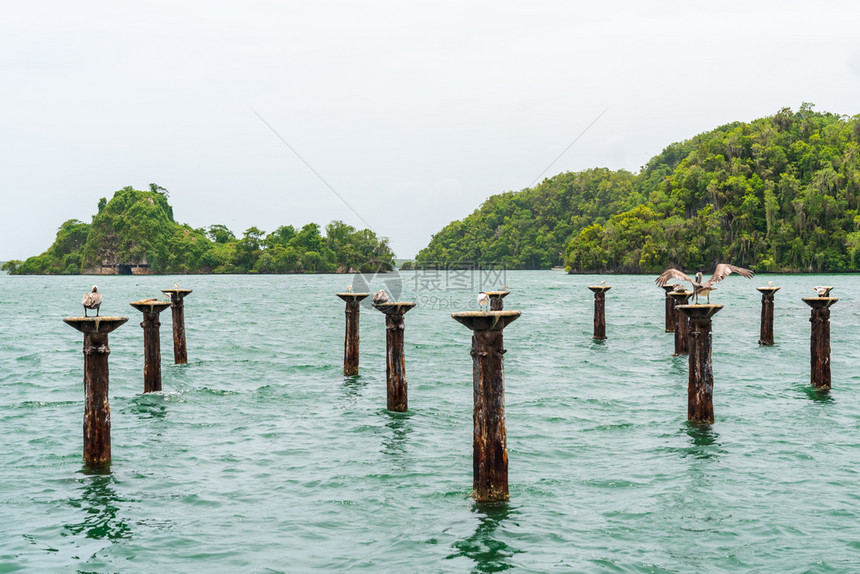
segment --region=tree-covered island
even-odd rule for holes
[[[101,199],[90,224],[71,219],[60,226],[55,241],[46,252],[22,261],[8,261],[2,267],[11,274],[74,274],[251,273],[342,273],[358,271],[387,271],[394,268],[394,256],[386,238],[378,238],[371,230],[358,230],[339,221],[330,222],[322,235],[319,225],[311,222],[299,229],[287,224],[268,234],[253,226],[239,239],[225,225],[213,225],[203,230],[175,222],[166,189],[151,183],[149,192],[126,187],[116,192],[111,200]]]
[[[673,265],[692,270],[709,268],[721,260],[762,271],[829,272],[860,271],[860,115],[850,117],[815,111],[805,102],[797,112],[785,107],[772,116],[749,122],[735,122],[667,147],[636,174],[602,168],[557,175],[532,188],[492,196],[472,214],[443,228],[417,256],[416,266],[464,263],[502,264],[515,269],[540,269],[563,265],[571,272],[611,272],[654,273]]]

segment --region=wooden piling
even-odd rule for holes
[[[359,332],[360,302],[371,294],[368,293],[337,293],[336,295],[346,302],[345,315],[344,365],[343,372],[345,376],[353,376],[358,374],[359,364]]]
[[[661,286],[665,292],[665,332],[674,332],[675,330],[676,314],[674,310],[676,302],[670,295],[676,285],[674,284]]]
[[[668,298],[673,302],[672,307],[674,339],[674,356],[688,355],[689,319],[687,315],[677,311],[677,306],[682,305],[686,305],[693,294],[693,291],[674,291],[668,294]]]
[[[757,290],[762,293],[762,302],[761,321],[759,345],[766,346],[772,346],[774,342],[773,321],[774,323],[774,295],[781,287],[772,287],[758,287]]]
[[[160,313],[170,306],[171,302],[155,299],[147,299],[130,303],[130,305],[143,313],[143,320],[140,324],[144,332],[144,393],[162,391],[160,340]]]
[[[722,305],[708,304],[705,305],[678,305],[675,309],[688,316],[690,332],[688,338],[689,350],[688,409],[688,420],[695,422],[714,423],[713,392],[712,352],[711,317],[722,309]]]
[[[473,498],[480,502],[493,502],[509,500],[504,394],[503,329],[521,315],[520,311],[491,311],[487,312],[463,312],[451,314],[453,318],[473,331],[471,355],[473,359]]]
[[[492,291],[486,292],[490,299],[490,311],[499,311],[503,310],[503,300],[509,293],[509,291]]]
[[[388,410],[396,412],[404,412],[408,409],[407,392],[407,383],[405,375],[404,336],[404,314],[417,305],[413,302],[391,302],[372,305],[386,316],[386,351],[387,359],[386,370],[387,404]]]
[[[83,454],[84,462],[89,465],[101,465],[110,463],[111,458],[108,356],[110,352],[108,337],[109,333],[128,321],[128,317],[65,317],[63,321],[84,334],[83,350],[84,356],[84,379],[85,401],[83,428]]]
[[[170,295],[171,299],[174,346],[174,354],[175,364],[188,364],[184,314],[184,297],[191,293],[192,289],[185,289],[175,288],[173,289],[163,289],[162,292]]]
[[[598,340],[606,340],[605,305],[605,293],[612,287],[605,285],[598,285],[596,286],[590,286],[587,288],[594,292],[594,332],[593,339]]]
[[[813,386],[823,390],[831,389],[830,348],[830,307],[839,299],[828,297],[802,298],[805,303],[811,307],[811,338],[810,342],[811,358],[811,382]]]

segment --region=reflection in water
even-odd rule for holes
[[[164,419],[167,411],[164,397],[160,394],[147,393],[135,397],[134,402],[137,408],[137,411],[141,418],[146,419]]]
[[[117,518],[120,499],[113,487],[114,479],[109,470],[109,465],[100,467],[85,467],[82,471],[86,476],[82,481],[84,485],[80,499],[73,499],[69,501],[74,508],[81,508],[84,512],[84,520],[79,523],[65,525],[65,529],[74,534],[84,534],[88,538],[101,540],[105,539],[115,541],[131,537],[130,529],[124,520]]]
[[[412,432],[412,426],[410,420],[412,413],[402,413],[385,410],[383,415],[389,418],[385,425],[389,432],[383,437],[381,452],[385,455],[390,456],[394,462],[396,468],[402,471],[407,470],[407,466],[414,461],[408,457],[406,451],[408,435]]]
[[[691,445],[681,450],[685,453],[685,455],[705,460],[717,457],[722,452],[718,441],[719,435],[710,423],[698,423],[687,421],[684,424],[686,434],[691,438]]]
[[[344,376],[343,379],[342,389],[344,398],[350,403],[355,401],[362,393],[362,392],[369,382],[368,380],[362,380],[361,375],[355,375],[353,376]]]
[[[478,525],[473,535],[463,540],[455,542],[452,546],[458,551],[446,558],[453,558],[465,556],[473,560],[475,564],[474,572],[500,572],[515,567],[511,562],[512,555],[524,552],[513,548],[501,540],[496,531],[509,516],[516,513],[508,503],[475,503],[472,510],[478,517]]]
[[[809,399],[816,402],[827,404],[834,402],[834,398],[829,389],[823,389],[809,385],[803,385],[802,389]]]

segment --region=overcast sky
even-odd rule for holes
[[[240,2],[35,2],[7,4],[0,23],[0,159],[3,201],[0,210],[0,261],[40,254],[52,243],[57,227],[68,218],[90,221],[100,199],[127,185],[143,190],[153,181],[168,189],[177,221],[199,227],[224,223],[239,236],[251,225],[270,232],[281,225],[341,220],[388,237],[398,257],[413,257],[442,226],[471,212],[491,194],[528,187],[589,124],[606,111],[545,175],[597,166],[636,171],[665,146],[734,120],[748,121],[809,100],[820,110],[855,116],[860,111],[860,2],[573,2],[569,0],[521,2],[374,1]],[[284,144],[286,140],[336,193]]]

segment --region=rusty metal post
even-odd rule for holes
[[[757,290],[762,293],[762,302],[761,321],[759,345],[766,346],[772,346],[774,342],[773,321],[774,323],[774,295],[781,287],[772,287],[758,287]]]
[[[408,406],[407,395],[407,383],[405,375],[404,336],[404,314],[417,305],[413,302],[391,302],[372,305],[386,316],[386,347],[387,363],[386,370],[387,404],[388,410],[396,412],[405,412]]]
[[[337,293],[336,295],[346,302],[345,317],[344,364],[344,369],[343,371],[345,376],[353,376],[358,374],[359,362],[359,330],[360,302],[364,299],[369,296],[369,293]]]
[[[830,348],[830,307],[839,299],[828,297],[815,297],[813,298],[802,298],[804,302],[812,308],[810,321],[811,325],[811,338],[810,342],[811,358],[811,385],[823,390],[831,389]]]
[[[492,311],[488,312],[463,312],[451,314],[453,318],[473,331],[471,353],[473,360],[473,498],[483,503],[509,500],[504,394],[503,329],[521,315],[520,311]]]
[[[162,292],[170,295],[172,306],[172,315],[174,346],[174,354],[175,364],[188,364],[187,354],[184,313],[184,297],[191,293],[192,289],[183,289],[176,288],[172,289],[163,289]]]
[[[144,393],[162,391],[160,340],[160,313],[170,306],[171,302],[155,299],[147,299],[130,303],[130,305],[143,313],[143,320],[140,324],[144,332]]]
[[[676,285],[674,284],[661,286],[665,292],[665,332],[675,332],[675,320],[676,314],[674,310],[676,302],[670,295]]]
[[[672,301],[672,307],[674,339],[674,356],[688,355],[689,319],[687,315],[677,311],[677,306],[682,305],[686,305],[693,293],[692,291],[676,291],[667,294],[670,301]]]
[[[688,391],[688,420],[695,422],[714,423],[713,398],[712,348],[711,321],[712,316],[722,309],[722,305],[711,304],[709,305],[680,305],[675,308],[689,317],[689,368]]]
[[[84,374],[85,408],[83,426],[83,458],[87,465],[101,465],[110,463],[111,458],[109,388],[109,376],[108,357],[110,350],[108,343],[108,334],[129,320],[127,317],[65,317],[63,321],[84,334],[83,350],[84,356]]]
[[[509,291],[492,291],[486,292],[490,299],[490,311],[499,311],[503,310],[503,300],[509,293]]]
[[[587,288],[594,292],[594,332],[593,339],[598,340],[606,340],[605,305],[605,293],[612,287],[605,285],[599,285],[597,286],[590,286]]]

